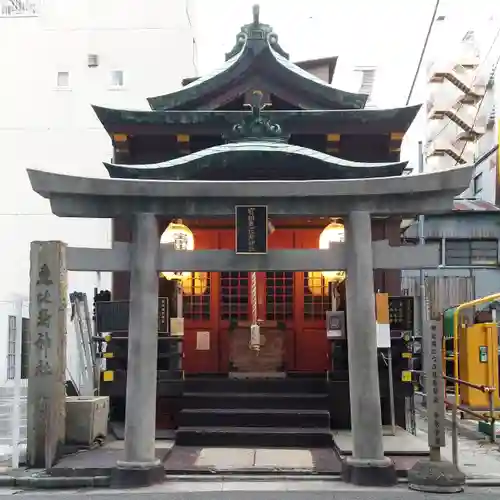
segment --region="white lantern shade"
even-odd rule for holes
[[[183,251],[190,251],[194,250],[194,236],[191,230],[181,221],[174,221],[176,222],[171,222],[163,233],[160,240],[160,245],[173,245],[174,250]],[[189,277],[192,274],[188,271],[182,272],[161,272],[160,275],[165,278],[171,280],[182,280]]]
[[[336,222],[331,222],[322,232],[319,239],[319,249],[324,250],[330,249],[331,243],[344,243],[345,231],[343,224]],[[326,281],[340,282],[345,279],[346,275],[344,271],[335,270],[333,271],[323,271],[322,274]]]

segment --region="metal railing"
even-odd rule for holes
[[[497,388],[472,383],[464,380],[451,377],[442,374],[441,377],[446,381],[454,383],[455,385],[463,385],[468,387],[488,394],[489,404],[489,409],[488,413],[483,413],[472,410],[458,403],[455,397],[451,401],[447,400],[445,391],[445,407],[451,407],[452,413],[452,457],[454,465],[458,465],[458,411],[468,414],[480,420],[490,424],[491,428],[490,439],[491,443],[496,443],[495,423],[496,421],[494,403],[494,394]],[[420,370],[412,370],[417,376],[425,377],[425,373]]]
[[[443,374],[443,378],[447,381],[453,382],[457,386],[463,385],[468,387],[488,394],[489,406],[489,411],[487,414],[474,411],[462,405],[457,404],[456,396],[451,404],[447,399],[445,394],[445,406],[451,406],[452,412],[452,456],[454,465],[458,465],[458,410],[459,410],[476,418],[490,424],[490,441],[495,444],[496,440],[495,422],[494,395],[496,388],[475,384],[470,382],[452,377],[449,377]]]
[[[452,447],[453,463],[458,464],[458,440],[457,415],[459,410],[472,415],[477,418],[484,419],[485,415],[471,410],[460,405],[460,385],[464,385],[477,390],[488,393],[489,403],[489,415],[485,420],[491,422],[490,434],[493,443],[496,436],[494,412],[494,396],[496,389],[494,385],[495,378],[494,373],[495,367],[499,364],[494,362],[494,359],[499,357],[497,351],[487,357],[488,386],[482,386],[460,379],[459,360],[459,313],[465,309],[495,301],[500,299],[500,293],[496,293],[488,296],[462,303],[454,309],[453,316],[453,360],[454,364],[453,369],[454,377],[447,377],[445,372],[442,377],[454,383],[454,403],[451,405],[452,409]],[[487,342],[489,346],[488,352],[492,352],[491,346],[495,344],[493,340],[493,328],[489,327],[488,330]],[[442,347],[445,349],[444,335]],[[444,350],[444,355],[446,359],[446,350]]]

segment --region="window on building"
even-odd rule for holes
[[[69,72],[63,71],[61,71],[57,73],[57,87],[60,88],[69,88],[70,81],[69,78]]]
[[[483,188],[483,175],[484,174],[480,173],[474,177],[473,182],[473,190],[474,194],[477,194],[481,192]]]
[[[12,380],[15,378],[15,369],[16,365],[15,352],[16,339],[17,335],[16,326],[16,316],[8,316],[8,339],[7,362],[7,379]],[[21,358],[21,379],[27,379],[28,375],[29,337],[29,321],[27,318],[23,318],[22,323],[22,335]]]
[[[124,86],[124,72],[121,70],[115,70],[111,72],[111,87],[116,88],[120,88]]]
[[[39,14],[40,0],[0,0],[0,17],[37,17]]]
[[[445,266],[496,266],[498,263],[498,240],[455,240],[445,239]]]

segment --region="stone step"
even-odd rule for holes
[[[328,408],[328,394],[290,393],[215,393],[203,392],[195,393],[185,392],[182,399],[182,404],[184,408],[197,409],[220,409],[232,408],[263,409],[285,409],[289,410],[312,409],[319,410]]]
[[[176,444],[183,446],[193,446],[254,447],[271,448],[275,447],[284,448],[323,448],[332,447],[332,436],[329,428],[312,429],[302,428],[230,427],[179,427],[176,436]]]
[[[320,410],[298,409],[293,410],[285,409],[249,409],[227,408],[212,409],[195,408],[182,410],[179,417],[179,425],[183,427],[232,427],[261,427],[296,428],[328,428],[330,424],[329,412],[326,410]]]
[[[189,377],[184,380],[184,391],[190,393],[198,393],[202,392],[217,393],[302,393],[312,394],[325,393],[328,391],[326,378],[259,378],[239,379],[208,377]]]

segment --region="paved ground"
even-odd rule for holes
[[[485,478],[500,480],[500,451],[499,444],[491,444],[488,437],[478,440],[473,440],[459,434],[459,440],[458,444],[459,454],[459,468],[466,474],[468,478],[480,479]],[[416,420],[417,428],[417,436],[426,442],[427,440],[427,419],[417,416]],[[452,446],[451,433],[447,428],[446,433],[446,446],[442,451],[442,456],[446,459],[452,461]]]
[[[17,499],[50,500],[55,496],[77,500],[110,500],[119,495],[121,500],[257,500],[412,500],[437,500],[442,499],[443,495],[424,494],[408,491],[404,486],[391,489],[351,488],[341,483],[303,482],[296,485],[279,482],[269,483],[262,482],[246,483],[240,483],[223,484],[199,483],[184,483],[166,484],[158,487],[132,491],[118,491],[108,492],[100,491],[76,492],[2,492],[10,497],[14,494]],[[497,500],[500,495],[500,490],[484,489],[471,489],[464,493],[453,495],[445,495],[448,500]]]

